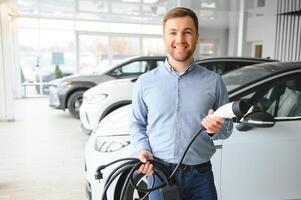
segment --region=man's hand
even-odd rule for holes
[[[151,152],[145,149],[143,149],[139,151],[138,156],[139,160],[144,163],[146,164],[143,164],[139,167],[138,172],[143,173],[149,176],[153,174],[153,166],[154,165],[150,164],[149,160],[153,160],[153,157]]]
[[[210,109],[207,116],[203,119],[201,123],[203,126],[207,131],[207,133],[212,134],[216,133],[223,127],[224,123],[224,118],[218,117],[213,115],[214,111],[211,109]]]

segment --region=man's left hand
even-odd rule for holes
[[[224,123],[224,118],[218,117],[213,115],[214,111],[211,109],[210,109],[207,116],[203,119],[201,123],[202,125],[206,130],[208,134],[214,134],[216,133],[223,127]]]

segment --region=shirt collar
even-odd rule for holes
[[[168,58],[166,58],[165,61],[165,67],[168,71],[169,72],[170,72],[179,73],[179,72],[176,72],[174,68],[172,67],[168,61]],[[186,71],[182,73],[180,72],[180,76],[181,75],[188,73],[188,72],[193,70],[194,69],[196,64],[194,60],[193,60],[192,64],[188,66],[189,67],[185,70]]]

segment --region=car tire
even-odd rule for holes
[[[131,185],[130,183],[125,190],[125,194],[124,199],[127,200],[132,200],[135,199],[134,200],[137,198],[134,198],[134,193],[135,190]],[[147,183],[142,179],[145,175],[141,173],[136,173],[134,177],[134,181],[137,182],[140,180],[139,184],[138,185],[138,186],[143,188],[147,188]],[[140,199],[144,197],[145,195],[146,194],[142,192],[138,192],[139,198],[136,199]],[[144,200],[148,200],[148,197],[147,197],[145,198],[144,199]]]
[[[72,94],[71,95],[68,99],[68,103],[67,104],[69,113],[74,117],[77,119],[79,119],[79,109],[82,103],[82,100],[84,91],[77,91]]]

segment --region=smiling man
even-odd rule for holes
[[[186,200],[216,200],[217,196],[210,159],[215,152],[215,148],[213,143],[213,139],[224,139],[230,136],[232,132],[233,125],[231,120],[226,120],[212,115],[217,108],[228,102],[228,98],[225,86],[219,75],[197,65],[194,61],[193,54],[196,48],[199,36],[198,31],[198,20],[195,14],[192,10],[181,7],[177,7],[166,13],[163,20],[163,36],[166,49],[168,54],[165,63],[157,68],[140,76],[135,85],[132,102],[131,137],[131,141],[137,151],[139,159],[144,163],[139,169],[139,171],[148,175],[153,175],[153,167],[149,161],[155,157],[162,160],[162,165],[170,171],[173,171],[193,134],[203,125],[206,129],[199,136],[191,146],[181,166],[175,175],[175,181],[180,191],[181,199]],[[158,190],[150,193],[150,200],[161,200],[161,192]],[[155,185],[160,183],[159,178],[155,178]],[[153,179],[149,176],[149,184],[152,185]]]

